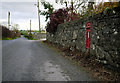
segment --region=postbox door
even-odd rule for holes
[[[90,48],[90,29],[87,29],[86,32],[86,48]]]

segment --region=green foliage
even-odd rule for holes
[[[30,31],[28,30],[22,30],[24,31],[20,31],[21,35],[24,35],[24,37],[30,40],[36,40],[38,39],[34,39],[34,34],[30,33]],[[31,32],[36,32],[36,33],[40,31],[36,30],[31,30]]]
[[[28,33],[28,31],[26,30],[21,30],[20,33],[22,35],[24,35]]]
[[[33,39],[33,34],[28,34],[28,39]]]
[[[30,39],[28,40],[33,40],[33,34],[28,33],[30,34],[26,33],[25,32],[24,37]]]
[[[98,4],[97,4],[94,2],[89,2],[89,0],[56,0],[56,3],[60,4],[58,3],[64,4],[64,3],[68,5],[70,2],[70,7],[67,8],[72,8],[73,5],[73,12],[78,13],[80,13],[78,14],[82,17],[86,17],[94,14],[101,13],[101,12],[106,10],[109,9],[107,10],[114,8],[112,7],[117,7],[119,4],[119,2],[102,2]]]
[[[47,21],[50,16],[53,12],[54,8],[53,9],[53,5],[52,5],[48,2],[44,2],[46,1],[42,2],[41,2],[44,7],[44,9],[47,11],[41,11],[40,14],[45,16],[46,18],[45,22],[46,21]]]
[[[99,4],[94,6],[93,11],[94,14],[100,13],[105,10],[112,9],[113,7],[117,7],[119,4],[119,2],[105,2],[103,3],[99,3]]]
[[[102,3],[102,2],[96,5],[97,4],[93,5],[95,3],[91,2],[88,4],[88,9],[87,7],[85,14],[84,12],[84,16],[89,16],[95,14],[100,13],[104,11],[109,11],[107,10],[114,8],[112,7],[117,7],[119,3],[117,2],[106,2]]]
[[[4,38],[3,36],[2,40],[12,40],[12,38]]]
[[[82,5],[88,1],[89,0],[56,0],[57,5],[58,4],[62,4],[60,5],[65,4],[66,6],[66,8],[70,8],[72,12],[79,13],[79,11],[81,8],[79,7],[84,6]]]
[[[36,40],[38,39],[34,39],[34,35],[30,33],[27,31],[21,31],[21,34],[25,36],[24,37],[30,40]]]

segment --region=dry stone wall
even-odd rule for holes
[[[34,37],[32,38],[37,39],[46,39],[46,33],[38,33],[34,34]]]
[[[91,29],[90,38],[90,54],[91,56],[95,56],[97,61],[103,64],[108,67],[116,70],[120,68],[120,8],[116,7],[108,11],[105,11],[103,12],[89,17],[76,20],[66,23],[58,25],[57,31],[53,34],[49,33],[47,33],[47,41],[60,45],[62,45],[64,47],[71,47],[71,50],[74,47],[83,53],[85,53],[87,49],[86,48],[86,23],[89,22],[91,23],[91,26],[90,31]]]

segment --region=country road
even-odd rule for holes
[[[87,71],[87,70],[81,67],[79,67],[71,62],[71,61],[66,58],[62,56],[58,53],[54,52],[53,50],[49,48],[45,45],[40,43],[40,40],[27,40],[26,38],[22,37],[14,40],[3,40],[2,43],[2,81],[93,81],[97,80],[93,78]]]

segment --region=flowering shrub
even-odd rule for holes
[[[72,21],[80,17],[78,17],[78,14],[77,14],[73,12],[74,13],[69,13],[67,16],[66,20],[67,22]]]
[[[20,35],[19,31],[15,30],[17,31],[12,31],[5,27],[6,26],[1,26],[0,24],[0,28],[2,29],[2,38],[13,38],[13,39],[17,37],[20,37]]]
[[[47,30],[46,28],[47,32],[54,33],[56,30],[58,25],[62,23],[64,23],[64,21],[68,21],[67,22],[77,19],[77,14],[73,12],[74,13],[69,13],[69,9],[61,9],[54,11],[50,16],[50,22],[47,23]]]
[[[50,22],[48,22],[47,26],[47,30],[46,28],[47,32],[54,33],[57,28],[58,24],[64,23],[64,19],[65,19],[67,15],[67,11],[64,9],[60,9],[58,10],[53,12],[50,16]]]

